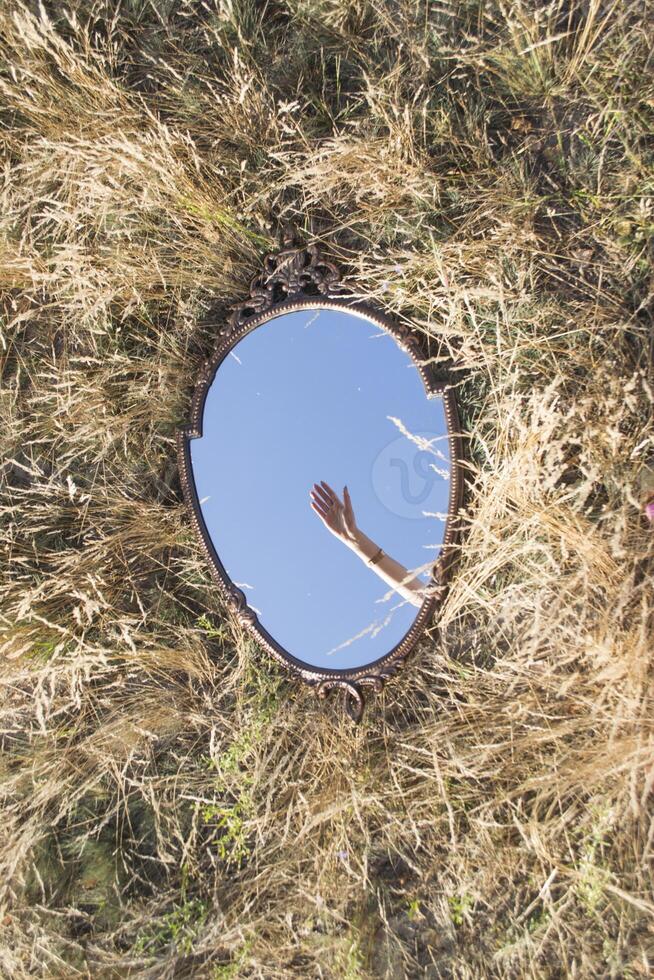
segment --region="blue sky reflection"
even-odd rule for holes
[[[449,458],[442,398],[427,399],[420,377],[408,355],[375,323],[346,311],[308,309],[280,315],[244,337],[220,366],[205,401],[202,438],[191,442],[191,461],[202,515],[217,552],[232,581],[240,585],[264,628],[294,656],[314,666],[337,669],[360,667],[382,657],[404,637],[418,612],[328,531],[310,505],[309,491],[314,483],[324,480],[340,495],[347,483],[359,527],[391,556],[408,568],[417,569],[437,559],[444,532],[449,490]]]

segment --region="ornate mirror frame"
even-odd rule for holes
[[[400,669],[444,596],[459,529],[458,515],[463,493],[463,451],[455,397],[451,386],[435,378],[421,335],[350,296],[335,265],[324,258],[317,245],[295,246],[287,236],[281,251],[265,257],[263,272],[252,280],[249,298],[238,304],[219,333],[216,348],[201,369],[192,398],[189,424],[177,431],[177,444],[181,486],[192,524],[212,574],[227,605],[240,622],[269,654],[309,685],[323,698],[333,689],[343,689],[345,710],[354,723],[361,719],[364,706],[364,688],[380,693],[385,682]],[[281,313],[299,310],[304,308],[339,309],[367,318],[391,334],[412,359],[419,371],[428,397],[442,395],[448,431],[451,470],[448,513],[441,552],[432,569],[432,595],[423,602],[409,631],[396,646],[380,659],[363,667],[344,670],[319,669],[302,662],[280,646],[258,621],[256,613],[249,607],[244,593],[232,583],[214,547],[204,522],[195,486],[191,462],[190,441],[202,437],[202,423],[205,400],[219,365],[245,335]]]

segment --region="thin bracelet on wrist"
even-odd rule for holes
[[[368,559],[368,564],[372,565],[376,564],[380,561],[384,554],[384,553],[381,547],[379,547],[376,553],[372,557]]]

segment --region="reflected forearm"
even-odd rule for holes
[[[378,562],[367,566],[372,570],[406,599],[416,606],[421,606],[425,596],[425,585],[406,568],[388,555],[384,554]],[[357,529],[356,533],[353,539],[347,542],[349,547],[366,563],[378,552],[380,546],[361,531]]]

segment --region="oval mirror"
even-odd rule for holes
[[[289,248],[266,261],[266,272],[252,284],[250,299],[237,307],[200,379],[193,400],[191,424],[180,433],[180,465],[183,489],[206,556],[226,600],[265,649],[325,695],[331,688],[344,688],[347,713],[359,720],[366,686],[376,690],[396,671],[442,599],[461,491],[461,453],[454,396],[449,386],[433,381],[417,335],[342,293],[336,269],[311,246],[306,249]]]

